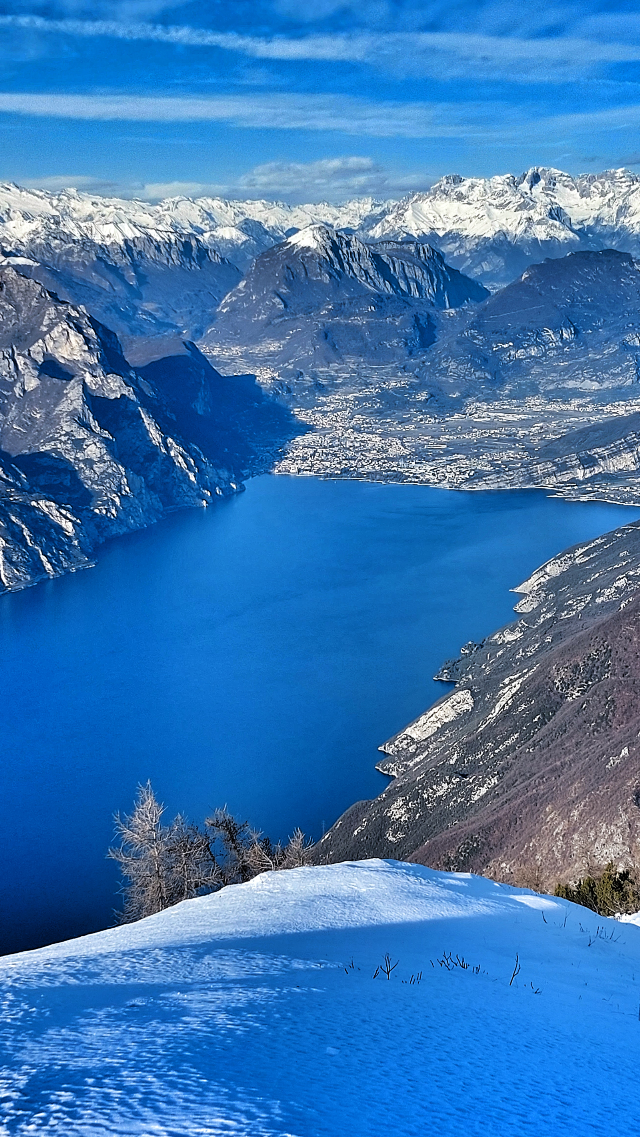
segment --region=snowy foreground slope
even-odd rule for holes
[[[243,1135],[254,1137],[473,1135],[637,1134],[638,1106],[634,1090],[640,1053],[640,928],[603,919],[572,904],[463,874],[446,874],[398,862],[369,861],[267,874],[135,924],[0,961],[3,1001],[2,1134]],[[387,951],[396,966],[389,977],[373,976]],[[521,968],[510,984],[517,954]]]

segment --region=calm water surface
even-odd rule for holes
[[[184,811],[195,821],[223,803],[274,837],[285,837],[297,824],[317,838],[353,800],[378,794],[387,781],[374,770],[379,745],[424,709],[445,690],[430,677],[467,639],[479,639],[512,618],[512,588],[540,563],[567,546],[637,518],[639,511],[601,504],[568,503],[529,492],[457,494],[420,487],[265,476],[250,483],[246,493],[211,510],[179,514],[151,530],[122,539],[102,550],[97,568],[0,599],[2,788],[0,804],[2,950],[15,950],[107,926],[117,905],[115,865],[105,860],[115,810],[129,810],[138,783],[149,778],[170,812]]]

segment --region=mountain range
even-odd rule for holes
[[[237,283],[258,255],[297,231],[318,223],[355,234],[366,242],[418,240],[439,250],[449,264],[493,289],[510,282],[535,261],[573,251],[613,248],[640,255],[640,177],[623,169],[573,177],[555,169],[535,167],[523,174],[482,178],[444,177],[427,191],[410,195],[399,202],[360,198],[337,205],[325,203],[290,205],[278,202],[176,197],[153,204],[66,190],[57,193],[0,184],[0,256],[3,261],[19,258],[20,270],[29,274],[37,262],[36,278],[70,302],[87,304],[94,314],[123,336],[177,333],[193,340],[209,326],[220,299]]]
[[[69,302],[84,304],[120,336],[153,336],[177,334],[192,340],[205,331],[220,300],[238,281],[255,256],[295,231],[317,221],[357,228],[376,207],[371,198],[338,207],[327,205],[291,207],[272,202],[237,202],[214,199],[171,198],[158,204],[101,197],[71,190],[53,193],[3,183],[0,187],[0,263],[11,263],[26,275],[32,275]]]

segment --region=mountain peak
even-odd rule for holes
[[[321,252],[326,252],[328,239],[336,236],[336,231],[331,227],[321,223],[317,223],[305,227],[290,235],[286,243],[291,246],[302,248],[311,249]]]

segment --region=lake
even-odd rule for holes
[[[100,550],[97,567],[0,599],[3,792],[0,805],[3,863],[0,900],[1,950],[18,950],[108,926],[118,905],[116,866],[104,858],[113,834],[113,813],[130,810],[138,784],[149,779],[171,815],[183,810],[194,821],[223,804],[274,838],[285,838],[297,825],[316,838],[355,800],[380,793],[387,780],[375,770],[377,747],[445,692],[431,675],[469,639],[480,639],[513,617],[511,588],[559,550],[637,518],[640,511],[598,503],[568,503],[537,492],[455,493],[417,486],[267,476],[251,480],[245,493],[207,510],[177,514],[150,530],[122,538]]]

